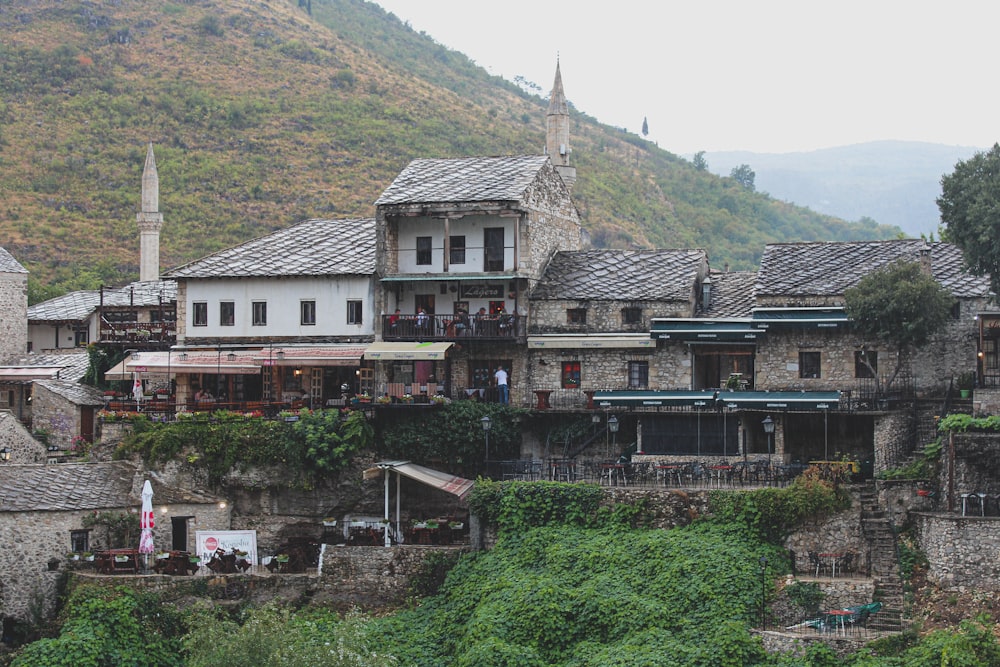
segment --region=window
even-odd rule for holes
[[[267,303],[262,301],[256,301],[252,303],[252,318],[253,316],[252,325],[255,326],[266,326],[267,322]]]
[[[820,363],[821,357],[819,351],[799,351],[799,378],[811,378],[813,379],[821,377],[821,367]]]
[[[235,306],[234,302],[228,301],[220,302],[220,326],[234,326],[235,322]]]
[[[316,325],[316,304],[314,300],[305,300],[300,302],[300,325]]]
[[[628,361],[628,389],[642,389],[648,387],[649,369],[649,363],[646,361]]]
[[[501,227],[497,228],[484,228],[484,271],[502,271],[504,268],[504,229]]]
[[[89,342],[89,332],[86,328],[75,330],[75,345],[78,347],[86,346]]]
[[[14,407],[14,390],[8,390],[0,392],[0,406],[7,407]]]
[[[207,302],[194,302],[193,305],[193,321],[192,319],[193,326],[208,326],[208,306]]]
[[[449,257],[449,262],[452,264],[465,264],[466,260],[466,242],[464,234],[463,236],[450,236],[449,242],[450,246]]]
[[[874,378],[873,369],[876,373],[878,369],[877,360],[877,351],[855,351],[855,378]]]
[[[89,541],[89,530],[71,530],[70,533],[71,547],[71,551],[77,553],[90,552]]]
[[[347,300],[347,324],[362,324],[363,316],[362,300]]]
[[[961,316],[961,301],[956,301],[952,306],[950,311],[950,315],[951,319],[955,320],[959,320]]]
[[[428,265],[432,264],[432,237],[416,237],[416,265]]]
[[[642,309],[634,307],[627,307],[622,309],[622,320],[623,324],[640,324],[642,321]]]
[[[572,308],[567,310],[567,323],[572,324],[586,324],[587,320],[587,310],[583,308]]]
[[[581,377],[581,365],[579,361],[564,361],[562,364],[562,372],[561,376],[562,388],[576,389],[580,387]]]

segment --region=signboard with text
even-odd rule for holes
[[[460,299],[498,299],[503,297],[504,291],[503,285],[473,284],[463,284],[460,285]]]
[[[205,562],[211,559],[218,548],[226,552],[237,550],[247,552],[247,558],[253,566],[259,563],[257,552],[256,530],[235,530],[201,531],[195,531],[196,545],[196,553]]]

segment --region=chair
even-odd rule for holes
[[[390,397],[397,398],[402,398],[406,393],[406,387],[405,383],[387,383],[387,392]]]
[[[813,551],[808,551],[808,556],[810,563],[810,565],[815,567],[815,576],[818,577],[820,570],[822,566],[822,561],[819,557],[818,553]]]

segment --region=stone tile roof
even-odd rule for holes
[[[840,296],[865,275],[900,259],[919,261],[921,248],[930,247],[932,271],[936,280],[954,296],[968,298],[988,296],[990,290],[988,277],[973,276],[964,269],[964,259],[960,249],[952,244],[919,240],[890,240],[865,242],[769,244],[765,248],[755,286],[756,297]]]
[[[206,278],[359,275],[372,275],[375,270],[375,221],[371,218],[359,219],[311,219],[167,271],[164,275],[173,278]]]
[[[51,380],[36,380],[35,383],[60,396],[76,406],[103,406],[103,392],[93,387],[62,379],[53,379]]]
[[[0,273],[22,273],[27,274],[28,272],[9,252],[2,247],[0,247]]]
[[[74,349],[63,353],[30,353],[19,358],[6,366],[13,367],[42,367],[46,368],[59,367],[58,379],[78,383],[84,376],[89,366],[89,357],[85,349]]]
[[[446,203],[500,201],[520,201],[547,162],[549,157],[542,155],[525,156],[477,157],[440,159],[416,159],[409,163],[375,202],[375,206],[426,203]]]
[[[592,250],[559,252],[554,255],[530,296],[531,300],[560,300],[565,299],[678,301],[689,302],[693,297],[694,286],[699,272],[707,265],[706,253],[702,250]]]
[[[110,463],[42,465],[12,465],[0,466],[0,512],[23,511],[56,511],[87,510],[124,507],[137,503],[132,494],[135,467],[124,462]]]
[[[81,321],[87,319],[101,305],[101,294],[99,290],[82,290],[73,292],[29,306],[28,311],[28,322]],[[176,280],[155,280],[153,281],[137,281],[123,287],[104,289],[103,302],[105,306],[121,306],[152,307],[176,302],[177,289]]]
[[[0,512],[49,511],[80,511],[139,507],[141,503],[141,486],[143,478],[132,463],[122,461],[99,463],[68,463],[53,465],[0,465]],[[155,504],[184,503],[201,504],[215,503],[217,499],[203,493],[168,487],[150,475]]]
[[[736,271],[734,272],[711,272],[711,302],[709,307],[697,315],[701,317],[712,318],[731,317],[750,317],[755,303],[754,285],[758,274],[752,271]]]

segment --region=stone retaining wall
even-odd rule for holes
[[[935,514],[914,512],[910,516],[918,536],[918,546],[929,561],[928,579],[943,589],[956,590],[969,588],[987,591],[1000,591],[1000,561],[996,558],[1000,550],[1000,517],[964,517],[953,514]]]

